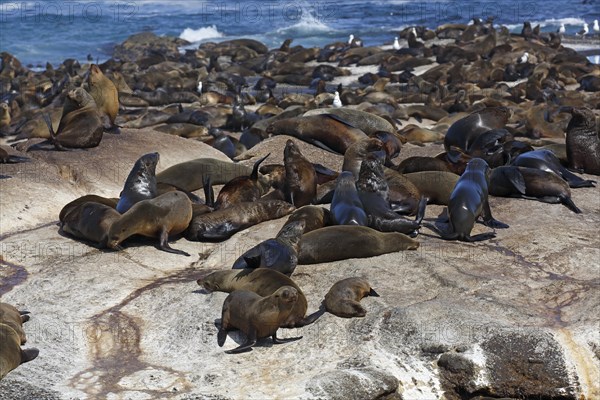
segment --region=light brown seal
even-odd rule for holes
[[[152,238],[159,238],[158,249],[171,253],[189,256],[186,252],[171,248],[168,243],[168,238],[183,232],[187,229],[192,218],[192,203],[183,192],[171,191],[152,199],[141,201],[135,204],[114,223],[110,227],[107,246],[113,249],[121,249],[120,244],[129,237],[136,234]]]
[[[18,333],[12,328],[6,324],[0,323],[0,349],[3,349],[0,353],[0,380],[4,378],[8,373],[24,363],[34,359],[39,355],[39,350],[35,348],[30,348],[25,350],[21,350],[20,343],[21,340]]]
[[[366,311],[360,303],[361,298],[369,296],[379,297],[379,294],[373,290],[366,279],[357,277],[351,277],[339,281],[334,284],[326,295],[323,303],[327,311],[339,317],[345,318],[362,317],[366,316]]]
[[[303,235],[300,243],[299,264],[312,264],[330,262],[353,258],[365,258],[377,256],[383,254],[405,250],[416,250],[420,243],[403,234],[396,232],[383,233],[367,227],[359,226],[343,225],[345,226],[331,226],[318,229]]]
[[[314,166],[304,157],[295,143],[291,140],[287,140],[284,152],[284,162],[286,173],[286,181],[284,191],[287,200],[296,207],[299,207],[310,204],[315,200],[317,188],[317,176]]]
[[[240,290],[232,292],[224,301],[222,312],[221,326],[218,333],[218,344],[221,348],[225,342],[228,330],[239,329],[247,336],[246,341],[240,346],[232,350],[225,351],[230,354],[249,351],[260,338],[272,337],[273,343],[278,344],[301,339],[301,337],[282,339],[277,338],[276,332],[285,322],[293,310],[294,306],[298,299],[298,291],[292,286],[283,286],[269,296],[263,297],[253,292]]]
[[[110,124],[110,128],[115,128],[115,121],[119,108],[118,90],[112,81],[104,75],[98,66],[94,64],[91,64],[88,80],[89,89],[90,93],[94,99],[100,112],[108,117]]]

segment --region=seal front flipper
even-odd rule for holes
[[[520,170],[516,167],[506,167],[502,169],[502,172],[515,189],[522,195],[525,195],[526,191],[526,186],[524,178]]]
[[[255,269],[261,267],[261,256],[260,245],[257,245],[249,250],[237,259],[233,264],[232,269],[239,269],[250,268]]]
[[[28,348],[30,349],[21,350],[21,364],[34,360],[39,354],[39,349],[35,348]]]
[[[582,212],[574,203],[570,197],[563,196],[559,196],[559,199],[561,203],[571,210],[576,213],[582,213]]]
[[[222,325],[218,332],[218,337],[217,335],[218,343],[219,347],[222,347],[224,344],[226,340],[227,336],[227,330],[224,329]]]
[[[225,351],[225,353],[230,354],[235,354],[244,352],[251,351],[253,346],[257,343],[257,332],[256,328],[252,327],[250,331],[248,332],[248,336],[245,342],[240,346],[234,349]]]
[[[273,343],[276,344],[282,344],[290,342],[295,341],[302,339],[302,336],[298,337],[288,338],[283,339],[277,338],[276,334],[275,332],[272,336]]]
[[[492,216],[491,211],[489,204],[489,202],[486,198],[483,203],[482,213],[483,223],[485,225],[492,228],[503,229],[510,227],[506,224],[494,219]]]
[[[205,175],[201,178],[203,178],[203,186],[205,198],[205,204],[210,207],[214,208],[215,199],[214,198],[214,191],[212,187],[211,179],[210,175]]]
[[[372,288],[371,288],[368,294],[368,296],[376,297],[380,297],[380,295]]]
[[[159,249],[166,252],[176,254],[187,256],[188,256],[189,258],[190,254],[182,250],[172,249],[168,243],[168,231],[167,229],[163,229],[160,236],[158,248]]]
[[[299,328],[312,324],[326,312],[324,305],[321,305],[319,309],[311,315],[307,316],[300,320],[295,323],[294,326],[285,326],[288,328]]]
[[[54,145],[57,150],[62,151],[66,151],[67,149],[65,148],[58,142],[56,133],[52,125],[52,121],[50,117],[47,113],[43,113],[42,116],[48,128],[50,135],[50,142]]]

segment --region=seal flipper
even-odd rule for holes
[[[30,320],[30,316],[27,314],[21,314],[20,317],[22,323],[24,323]]]
[[[425,196],[421,196],[418,206],[417,213],[414,221],[420,225],[425,215],[425,212],[427,204],[427,199]]]
[[[214,209],[214,202],[215,204],[214,195],[214,191],[212,187],[211,179],[210,175],[207,175],[203,176],[203,186],[205,198],[205,204],[210,207]]]
[[[221,347],[224,345],[227,337],[227,330],[223,328],[223,326],[222,325],[218,332],[217,338],[217,342],[220,348]]]
[[[182,255],[190,257],[190,254],[182,250],[172,249],[168,243],[168,232],[165,228],[161,232],[159,242],[158,249],[170,253]]]
[[[253,347],[255,345],[257,341],[257,336],[256,338],[257,333],[255,328],[251,327],[251,329],[248,333],[248,336],[246,341],[240,346],[236,348],[231,350],[225,351],[225,353],[230,354],[235,354],[253,350],[252,349],[252,345]]]
[[[308,325],[313,323],[319,318],[327,311],[322,303],[320,307],[317,311],[310,315],[305,317],[299,321],[296,322],[292,328],[300,328]]]
[[[521,195],[525,195],[526,191],[526,186],[524,178],[518,167],[507,167],[502,170],[504,175],[507,179],[512,185]]]
[[[592,180],[586,180],[572,173],[567,169],[561,166],[560,165],[559,171],[562,178],[567,181],[567,182],[571,188],[595,187],[596,181]]]
[[[290,342],[295,341],[302,339],[302,336],[298,337],[287,338],[283,339],[277,338],[276,333],[276,331],[272,336],[273,343],[276,344],[282,344]]]
[[[367,295],[368,296],[376,297],[380,297],[380,296],[372,287]]]
[[[34,360],[39,354],[39,349],[35,348],[28,348],[30,349],[21,350],[21,364]]]
[[[54,130],[50,116],[46,113],[43,113],[42,116],[48,128],[50,135],[50,142],[54,145],[57,150],[62,151],[66,151],[67,149],[62,146],[57,140],[57,135]]]
[[[494,219],[492,216],[491,211],[489,204],[489,202],[486,198],[483,203],[482,216],[484,225],[492,228],[503,229],[510,227],[506,224]]]
[[[250,268],[255,269],[260,267],[261,263],[261,253],[259,245],[257,245],[249,250],[236,260],[232,268],[233,269],[237,269]]]
[[[572,211],[579,214],[579,213],[583,213],[582,212],[574,203],[570,197],[563,196],[559,196],[559,198],[560,202]]]
[[[255,181],[258,180],[258,172],[260,165],[265,159],[269,157],[271,153],[268,153],[267,155],[261,158],[254,163],[253,169],[251,173],[250,178]]]
[[[478,234],[474,236],[467,236],[460,240],[468,242],[475,242],[487,240],[491,239],[497,236],[495,232],[488,232],[486,233]]]

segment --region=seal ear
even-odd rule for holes
[[[524,178],[520,171],[516,166],[511,168],[505,168],[503,172],[505,176],[508,180],[513,186],[520,194],[525,195],[526,191],[526,186]]]

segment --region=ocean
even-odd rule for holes
[[[444,23],[466,23],[474,17],[494,16],[496,23],[506,25],[512,32],[520,32],[523,21],[530,20],[533,26],[540,24],[542,32],[556,31],[562,22],[566,25],[567,35],[572,35],[581,30],[584,22],[588,22],[591,33],[593,21],[600,18],[600,0],[488,1],[294,1],[219,1],[173,0],[169,1],[147,0],[126,1],[112,0],[80,1],[12,1],[0,0],[0,50],[13,54],[25,64],[34,67],[43,67],[48,62],[55,65],[70,57],[85,62],[88,55],[101,62],[110,58],[114,46],[133,34],[144,31],[151,31],[159,35],[177,36],[192,42],[194,47],[205,41],[219,41],[242,37],[257,39],[271,48],[279,46],[287,38],[294,38],[293,45],[319,46],[336,41],[346,41],[350,34],[360,37],[366,45],[380,45],[392,42],[398,31],[408,26],[423,25],[432,28]],[[600,48],[600,38],[585,42],[582,48]]]

